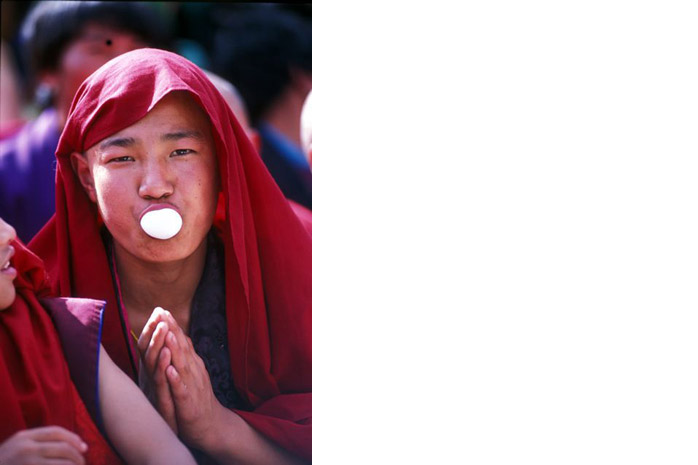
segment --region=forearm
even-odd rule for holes
[[[204,447],[207,453],[223,464],[267,464],[271,463],[278,464],[301,464],[305,463],[299,458],[292,455],[259,433],[234,412],[225,408],[221,407],[216,419],[215,436],[208,439]]]
[[[159,464],[167,465],[178,464],[195,465],[194,459],[137,387],[111,360],[106,352],[101,348],[99,367],[99,386],[100,406],[107,435],[114,446],[127,463],[148,465]]]

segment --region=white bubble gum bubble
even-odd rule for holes
[[[146,234],[156,239],[165,240],[172,238],[181,231],[182,223],[182,219],[178,212],[170,208],[165,208],[157,210],[149,211],[143,215],[140,221],[141,227]]]

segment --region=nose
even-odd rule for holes
[[[12,241],[16,239],[16,232],[14,228],[7,223],[0,217],[0,246],[4,246],[8,244]]]
[[[143,198],[148,200],[166,198],[173,194],[174,190],[174,177],[168,167],[166,162],[156,161],[151,161],[145,165],[144,171],[139,188],[139,195]]]

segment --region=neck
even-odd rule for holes
[[[123,248],[118,243],[114,242],[116,267],[120,282],[122,302],[128,314],[131,328],[139,334],[155,307],[161,307],[171,312],[180,326],[188,333],[188,329],[193,298],[203,273],[206,256],[207,240],[203,240],[201,244],[190,256],[177,261],[162,263],[146,262],[136,257]]]

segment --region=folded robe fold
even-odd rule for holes
[[[98,321],[102,303],[83,299],[52,299],[48,278],[41,260],[17,241],[13,244],[15,252],[12,262],[18,273],[15,283],[17,294],[15,301],[9,308],[0,312],[0,424],[0,443],[21,430],[47,426],[60,426],[79,435],[89,448],[85,458],[89,464],[116,464],[121,462],[102,435],[94,421],[97,410],[97,359],[99,340],[87,340],[92,329],[82,324],[57,324],[58,320],[69,321],[73,318],[68,308],[93,309]],[[82,350],[71,352],[76,358],[63,351],[62,341],[70,340],[74,347],[80,346]],[[75,383],[71,378],[71,371],[82,375]],[[51,306],[56,325],[47,310]],[[87,395],[81,398],[78,391]]]

